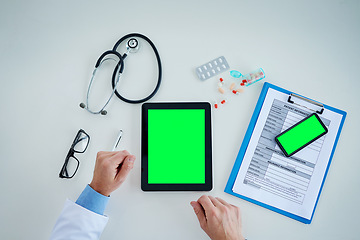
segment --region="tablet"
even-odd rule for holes
[[[209,103],[205,102],[188,102],[184,103],[146,103],[142,105],[142,122],[141,167],[141,187],[143,191],[210,191],[212,188],[212,148],[211,125],[211,107]]]

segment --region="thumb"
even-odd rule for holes
[[[205,230],[205,229],[207,225],[206,217],[205,216],[205,212],[201,205],[197,202],[195,201],[193,201],[190,203],[193,208],[196,215],[200,224],[201,228]]]
[[[119,170],[119,171],[116,176],[115,179],[116,182],[120,183],[124,182],[127,176],[133,167],[135,159],[135,156],[133,155],[128,155],[124,161],[123,162]]]

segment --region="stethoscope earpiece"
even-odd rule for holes
[[[85,109],[86,105],[84,103],[80,103],[80,105],[79,106],[84,109]]]
[[[79,106],[84,109],[87,109],[89,111],[86,107],[85,103],[80,103]],[[102,115],[107,115],[107,111],[105,110],[101,110],[100,113]]]

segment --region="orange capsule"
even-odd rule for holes
[[[219,87],[218,89],[221,94],[224,94],[225,92],[223,88]]]
[[[230,86],[230,90],[233,90],[236,84],[234,83],[233,82]]]
[[[241,93],[245,90],[243,88],[239,88],[235,90],[239,93]]]

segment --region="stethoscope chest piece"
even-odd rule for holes
[[[139,43],[137,39],[135,38],[130,38],[127,42],[127,50],[132,53],[136,53],[139,49]]]

